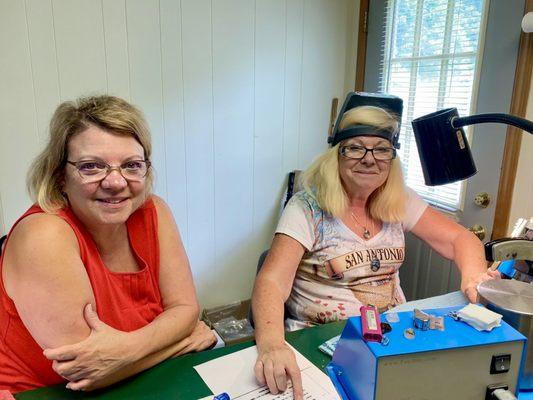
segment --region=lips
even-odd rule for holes
[[[109,204],[119,204],[124,201],[128,199],[126,198],[109,198],[105,199],[97,199],[97,201]]]
[[[128,200],[130,199],[126,197],[127,198],[108,198],[98,199],[96,200],[99,205],[103,209],[111,211],[112,210],[121,210],[126,207],[129,203]]]

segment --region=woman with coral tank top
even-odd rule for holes
[[[49,144],[34,162],[29,174],[28,187],[35,204],[16,222],[8,236],[0,261],[0,388],[16,392],[63,382],[71,390],[91,390],[109,385],[146,369],[170,357],[207,348],[216,342],[213,334],[198,318],[198,306],[188,260],[172,215],[164,201],[150,192],[153,176],[150,162],[151,146],[148,126],[139,110],[123,100],[112,96],[98,96],[62,103],[51,118]]]

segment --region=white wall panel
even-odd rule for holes
[[[70,100],[83,94],[102,93],[107,91],[107,80],[105,68],[105,57],[102,12],[101,2],[80,0],[52,0],[52,10],[59,76],[60,100]]]
[[[224,289],[212,294],[222,299],[226,296],[226,291],[230,293],[242,292],[244,287],[249,287],[255,273],[254,263],[251,259],[253,199],[253,144],[254,126],[253,122],[254,98],[253,94],[254,82],[253,58],[254,42],[254,2],[246,0],[218,0],[213,3],[213,79],[214,127],[215,221],[215,250],[216,260],[224,260],[224,267],[217,263],[212,273],[216,274],[219,281],[225,280]]]
[[[181,12],[180,3],[173,0],[161,0],[160,5],[161,33],[161,45],[163,105],[163,113],[165,137],[165,153],[167,177],[167,202],[174,212],[174,216],[179,227],[184,243],[187,243],[187,214],[188,210],[187,199],[185,138],[183,107],[183,88],[181,20]]]
[[[351,0],[117,0],[86,1],[82,0],[1,0],[0,5],[0,49],[4,62],[0,63],[0,190],[0,230],[3,219],[6,230],[30,204],[25,189],[25,175],[30,162],[40,149],[51,113],[61,100],[70,100],[86,94],[108,92],[131,101],[143,110],[152,129],[154,151],[152,158],[157,173],[156,192],[165,198],[173,211],[184,240],[202,307],[210,307],[249,297],[259,253],[270,246],[288,171],[306,166],[324,148],[332,97],[342,97],[343,88],[351,86],[349,69],[353,43],[354,7]]]
[[[26,11],[31,59],[32,78],[34,87],[35,109],[37,117],[38,133],[41,143],[45,143],[49,121],[56,107],[60,100],[59,83],[56,48],[54,34],[54,27],[52,11],[52,5],[50,1],[34,0],[30,0],[26,2]]]
[[[302,85],[304,17],[304,0],[286,0],[286,33],[285,56],[284,81],[283,137],[282,161],[283,171],[287,172],[298,169],[300,126],[301,95]]]
[[[130,83],[129,62],[127,33],[126,4],[126,0],[102,0],[102,12],[104,36],[106,71],[108,93],[129,100],[131,99]]]
[[[288,171],[283,169],[284,100],[285,90],[286,22],[286,2],[282,0],[258,0],[256,4],[255,17],[255,40],[254,63],[255,101],[254,135],[253,198],[253,220],[254,234],[251,239],[252,259],[250,266],[251,272],[255,273],[255,261],[266,248],[262,247],[271,240],[279,214],[281,198]]]
[[[305,0],[304,5],[304,25],[300,127],[299,162],[299,169],[306,169],[316,156],[327,148],[327,139],[331,101],[335,97],[342,98],[344,90],[344,73],[346,53],[346,25],[347,1],[326,2],[321,0]]]
[[[39,143],[32,74],[25,6],[24,2],[17,0],[9,1],[5,0],[1,2],[0,19],[0,53],[2,57],[0,64],[0,167],[1,174],[0,184],[6,228],[11,226],[15,221],[31,204],[26,195],[25,176],[32,159],[38,153]]]
[[[211,293],[220,292],[219,282],[213,271],[218,266],[226,264],[224,260],[215,260],[214,218],[214,185],[213,132],[213,94],[211,0],[188,0],[181,3],[182,19],[183,85],[184,107],[184,130],[187,134],[185,144],[187,179],[187,198],[188,210],[187,231],[188,235],[186,247],[190,261],[198,294],[204,306],[216,304],[211,299]]]
[[[127,33],[130,75],[131,102],[143,110],[150,126],[152,135],[152,160],[155,170],[155,192],[165,198],[167,194],[166,185],[166,168],[165,131],[163,121],[163,109],[162,76],[159,7],[159,0],[127,0],[126,7]]]

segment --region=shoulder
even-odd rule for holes
[[[172,211],[167,203],[160,197],[156,195],[152,194],[143,207],[149,207],[151,202],[153,208],[155,209],[157,220],[157,224],[160,236],[160,240],[162,239],[161,234],[168,235],[176,233],[179,231],[173,215]]]
[[[406,202],[405,215],[403,221],[402,220],[404,231],[410,231],[415,226],[428,207],[428,203],[419,195],[412,189],[406,186]]]
[[[417,193],[412,189],[408,187],[406,187],[406,199],[407,207],[416,208],[420,208],[425,209],[428,205],[428,203]]]
[[[321,207],[315,197],[310,193],[304,190],[303,190],[294,194],[288,204],[304,209],[311,211],[321,211]]]
[[[23,218],[13,229],[11,233],[9,242],[10,246],[23,247],[27,247],[31,249],[37,248],[44,243],[50,246],[54,247],[77,244],[76,236],[72,228],[67,221],[56,214],[42,213],[36,213]]]
[[[12,295],[15,281],[37,282],[41,285],[47,285],[48,281],[52,286],[58,284],[57,279],[65,279],[69,276],[78,274],[84,269],[80,254],[80,249],[76,235],[70,225],[58,215],[41,213],[30,215],[21,220],[14,228],[10,235],[8,244],[4,250],[3,277],[6,290]]]
[[[172,218],[172,212],[170,208],[166,202],[159,196],[152,194],[149,199],[148,198],[143,207],[153,207],[158,215],[158,219],[161,220],[167,218]]]

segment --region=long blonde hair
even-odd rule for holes
[[[348,196],[343,186],[339,171],[339,143],[321,154],[301,176],[301,183],[305,191],[315,198],[322,209],[338,219],[344,215],[348,206]],[[400,161],[398,157],[391,161],[389,174],[385,183],[374,191],[370,196],[367,203],[367,209],[373,218],[386,222],[398,222],[402,220],[405,214],[405,208],[407,197]],[[340,124],[340,129],[344,129],[358,124],[372,126],[381,129],[398,130],[398,123],[395,117],[381,108],[369,106],[363,106],[351,109],[344,114]]]
[[[27,187],[31,198],[36,203],[46,212],[53,213],[66,206],[67,200],[62,191],[62,185],[67,157],[69,140],[75,135],[84,131],[92,124],[112,134],[123,136],[132,136],[143,146],[145,159],[149,159],[151,155],[151,140],[149,128],[140,110],[122,99],[112,96],[102,95],[100,96],[83,97],[73,101],[62,102],[54,113],[49,126],[49,140],[44,150],[39,154],[30,167],[27,178]],[[146,177],[146,196],[150,193],[153,181],[153,173],[150,168]]]

